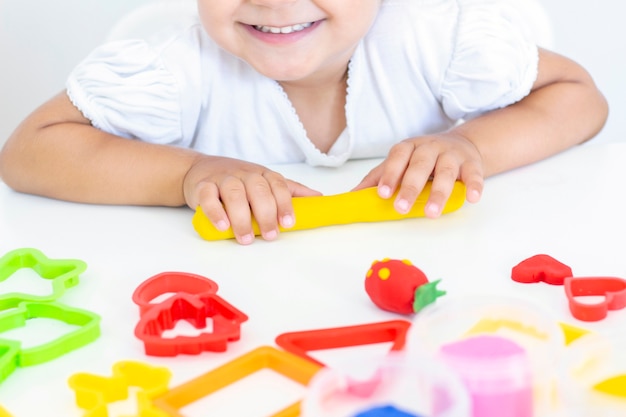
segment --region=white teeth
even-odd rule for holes
[[[290,26],[281,27],[277,27],[261,25],[254,25],[255,29],[266,33],[281,34],[287,34],[300,31],[309,27],[314,23],[310,22],[308,23],[298,24]]]

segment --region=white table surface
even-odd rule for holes
[[[610,312],[605,321],[581,324],[570,315],[562,287],[518,284],[510,279],[511,268],[522,260],[539,253],[549,254],[572,268],[575,276],[626,276],[625,240],[626,236],[626,143],[595,145],[589,143],[542,162],[487,179],[482,200],[435,220],[419,219],[328,227],[282,234],[276,242],[257,240],[252,246],[239,246],[233,240],[212,242],[201,240],[191,225],[192,211],[186,208],[152,208],[82,205],[19,194],[0,183],[0,255],[21,247],[37,248],[50,258],[81,259],[88,265],[79,285],[66,292],[59,302],[101,314],[101,338],[83,348],[44,364],[18,369],[0,386],[0,403],[16,417],[49,416],[83,416],[66,381],[73,374],[82,371],[110,377],[112,365],[126,358],[168,367],[174,373],[170,386],[179,385],[261,345],[274,345],[275,336],[285,332],[368,323],[405,317],[381,311],[372,304],[364,290],[363,279],[372,261],[386,257],[409,259],[432,279],[442,278],[441,287],[453,295],[488,294],[513,295],[535,301],[561,321],[599,331],[626,329],[626,311]],[[150,276],[167,271],[191,272],[211,278],[220,285],[218,294],[250,316],[242,326],[242,340],[230,344],[227,352],[160,358],[145,356],[142,343],[132,335],[140,314],[130,298],[135,288]],[[329,194],[350,190],[376,161],[355,161],[335,170],[298,166],[277,167],[286,175]],[[0,281],[0,292],[42,290],[40,280],[20,271],[19,279]],[[240,400],[232,415],[260,416],[258,408]],[[19,333],[26,341],[49,331],[45,324]]]

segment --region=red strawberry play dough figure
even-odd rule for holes
[[[367,293],[376,306],[384,310],[404,314],[416,313],[439,297],[445,294],[445,291],[440,291],[436,287],[440,280],[429,282],[425,274],[408,260],[398,260],[386,258],[381,261],[374,261],[366,274],[365,287]]]

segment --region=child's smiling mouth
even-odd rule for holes
[[[298,44],[302,39],[308,38],[312,32],[322,24],[325,19],[281,26],[280,23],[272,25],[266,24],[244,24],[247,31],[252,37],[264,44],[275,46],[286,46]]]
[[[279,27],[274,26],[258,25],[253,25],[254,29],[265,33],[280,34],[287,34],[295,32],[299,32],[312,26],[314,22],[309,22],[287,26]]]

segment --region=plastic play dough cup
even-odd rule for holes
[[[509,297],[481,296],[457,298],[451,296],[442,298],[416,315],[407,335],[406,351],[409,356],[415,350],[425,350],[435,355],[451,367],[464,382],[471,398],[473,417],[536,417],[553,416],[563,408],[558,396],[558,361],[565,347],[563,333],[557,321],[539,307],[523,300]]]
[[[574,341],[567,347],[563,362],[564,395],[566,404],[568,417],[616,417],[626,416],[626,334],[603,334],[596,332],[592,332]]]
[[[410,359],[401,353],[392,353],[373,367],[368,363],[363,363],[361,367],[365,372],[353,371],[359,367],[359,363],[353,363],[339,369],[324,368],[313,377],[301,405],[301,417],[308,417],[471,417],[469,398],[462,381],[450,369],[433,357],[421,354],[411,355]]]
[[[471,396],[473,413],[473,417],[533,417],[533,386],[531,364],[524,348],[509,339],[500,336],[486,335],[479,335],[441,346],[440,352],[442,359],[450,365],[459,375],[466,385]]]

